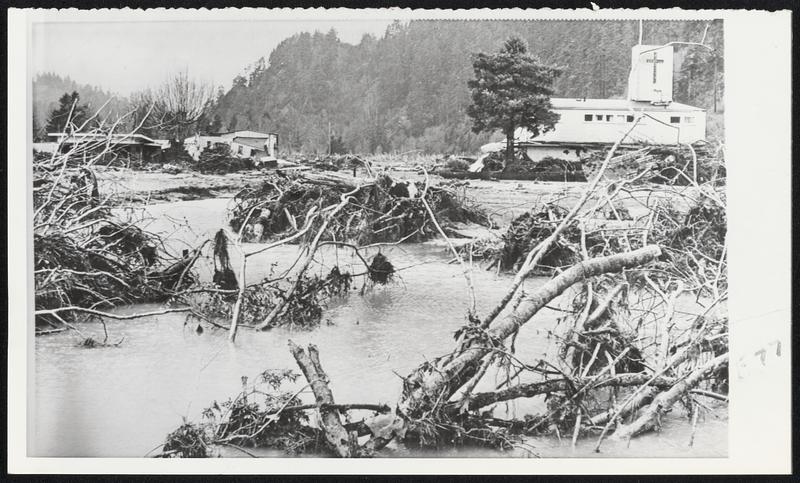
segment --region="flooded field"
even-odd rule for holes
[[[395,282],[384,287],[374,287],[359,296],[360,280],[348,297],[333,303],[323,315],[323,323],[314,330],[300,332],[281,327],[267,332],[241,331],[235,345],[228,343],[226,331],[205,325],[202,334],[179,313],[128,321],[108,321],[109,340],[124,339],[119,347],[88,349],[75,347],[79,338],[68,332],[36,338],[29,454],[33,456],[113,456],[140,457],[152,450],[185,418],[196,421],[203,408],[236,395],[241,386],[241,376],[253,378],[267,369],[297,368],[286,344],[289,338],[299,344],[316,343],[331,381],[331,387],[338,403],[395,403],[401,391],[401,378],[423,361],[443,354],[452,347],[454,332],[464,324],[468,297],[459,265],[447,263],[451,258],[438,242],[384,248],[384,252],[400,270]],[[420,452],[392,442],[379,456],[465,457],[469,456],[618,457],[710,457],[727,455],[727,425],[724,409],[699,420],[693,445],[689,446],[693,425],[678,408],[664,418],[664,432],[641,436],[627,444],[604,442],[601,454],[594,453],[594,438],[583,439],[573,451],[568,438],[527,438],[528,450],[505,451],[460,449]],[[151,231],[169,233],[190,247],[225,225],[226,198],[151,205]],[[553,345],[547,331],[555,326],[560,312],[544,309],[522,330],[516,343],[519,358],[552,357]],[[475,269],[474,280],[479,307],[487,307],[501,298],[511,280],[508,276]],[[297,247],[286,245],[254,259],[247,275],[254,281],[292,261]],[[336,263],[358,273],[360,261],[344,251],[319,251],[316,269]],[[510,404],[500,409],[511,415],[545,407],[541,397]],[[101,324],[86,322],[80,330],[103,337]],[[119,309],[125,312],[140,312],[158,308],[150,305]],[[200,276],[210,277],[210,260],[205,260]],[[481,384],[491,390],[495,381],[488,376]],[[527,289],[543,283],[545,279],[530,279]],[[261,452],[266,456],[283,456],[278,452]],[[226,456],[247,456],[234,451]]]

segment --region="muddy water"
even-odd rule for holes
[[[450,264],[443,248],[432,243],[383,249],[385,254],[401,270],[394,284],[369,289],[359,297],[360,281],[348,298],[333,303],[326,312],[324,324],[311,331],[276,330],[260,333],[243,330],[234,347],[227,342],[226,331],[207,326],[198,334],[195,323],[187,324],[183,314],[170,314],[131,321],[112,321],[107,324],[111,342],[124,338],[118,348],[86,349],[76,347],[77,336],[64,333],[36,339],[35,368],[29,454],[33,456],[143,456],[159,444],[184,418],[197,419],[201,410],[215,400],[222,401],[238,393],[243,375],[253,380],[264,369],[297,368],[287,348],[287,340],[317,344],[337,402],[395,402],[401,390],[400,375],[406,375],[424,359],[435,357],[452,347],[453,333],[463,324],[468,297],[459,266]],[[469,449],[415,452],[392,443],[381,456],[538,456],[551,457],[724,456],[727,452],[727,422],[711,413],[699,422],[693,446],[688,445],[693,428],[679,410],[664,419],[664,432],[635,439],[629,446],[605,442],[601,454],[593,453],[594,440],[579,443],[575,450],[557,438],[531,438],[526,441],[533,453],[520,450],[509,453]],[[151,206],[154,219],[149,229],[176,234],[190,247],[223,225],[226,200],[205,200]],[[544,309],[521,333],[516,343],[518,357],[528,360],[556,353],[547,331],[556,325],[559,312]],[[477,269],[474,273],[479,308],[487,306],[500,299],[510,279]],[[249,271],[252,281],[287,267],[296,247],[282,247],[253,260]],[[315,270],[329,269],[334,262],[360,273],[364,268],[352,254],[321,252]],[[544,408],[540,397],[499,409],[513,415]],[[85,323],[82,330],[102,339],[102,327],[95,323]],[[139,305],[121,311],[138,312],[159,308]],[[480,389],[490,390],[495,381],[488,376]],[[204,261],[203,277],[210,276],[209,261]],[[543,280],[528,281],[528,289],[541,284]],[[191,229],[179,224],[189,222]]]

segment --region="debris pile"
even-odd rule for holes
[[[727,284],[725,274],[720,265],[724,263],[726,255],[727,218],[725,206],[725,195],[723,189],[716,189],[712,191],[703,192],[686,211],[677,209],[673,204],[664,201],[654,218],[652,238],[658,240],[664,251],[660,268],[673,276],[705,286],[712,281],[724,288]]]
[[[316,169],[322,171],[338,171],[342,170],[346,171],[351,170],[355,170],[359,168],[366,167],[368,163],[356,155],[347,155],[331,155],[321,158],[317,158],[310,164]]]
[[[325,307],[332,299],[346,295],[352,289],[353,277],[349,272],[342,272],[336,265],[325,276],[303,274],[300,279],[294,278],[286,278],[280,282],[267,280],[247,287],[243,295],[239,322],[244,326],[253,327],[264,321],[280,301],[285,301],[288,292],[287,288],[296,284],[297,288],[293,291],[280,315],[265,330],[281,325],[285,325],[298,328],[313,328],[319,325],[322,320]],[[219,321],[218,325],[232,318],[235,307],[233,303],[235,296],[226,292],[212,292],[196,295],[191,299],[194,307],[193,316],[212,321]],[[233,283],[237,282],[234,275]]]
[[[289,455],[324,451],[325,447],[323,432],[312,425],[296,392],[282,387],[292,385],[300,375],[290,370],[267,370],[258,376],[255,384],[248,384],[247,378],[243,378],[243,390],[235,397],[222,402],[213,401],[211,405],[202,411],[202,422],[195,424],[186,422],[167,436],[160,453],[155,457],[164,458],[186,458],[219,456],[223,447],[242,448],[270,448],[283,450]]]
[[[395,270],[392,264],[382,253],[378,253],[373,258],[369,266],[368,273],[369,278],[372,282],[384,285],[388,283],[393,277]]]
[[[498,264],[500,270],[518,270],[531,250],[552,234],[567,213],[566,209],[555,204],[544,204],[539,209],[524,213],[513,220],[504,234],[496,241],[491,239],[481,240],[470,248],[473,257],[486,260],[490,268]],[[555,269],[572,265],[581,259],[581,234],[578,222],[574,219],[542,256],[537,271],[541,273],[548,273]],[[617,240],[605,239],[597,233],[589,233],[584,236],[589,255],[599,255],[614,251],[619,248]]]
[[[586,181],[581,162],[549,157],[545,157],[538,161],[533,161],[525,151],[518,151],[514,160],[507,162],[503,152],[494,152],[488,153],[477,159],[458,157],[450,157],[440,164],[435,173],[445,178],[466,179],[496,179],[550,181]]]
[[[724,183],[726,175],[725,165],[720,153],[709,144],[704,142],[697,142],[690,146],[685,145],[675,146],[648,146],[617,155],[606,170],[606,177],[612,179],[631,179],[631,183],[637,184],[650,183],[683,186],[708,183],[717,184]],[[589,176],[593,176],[594,172],[602,163],[606,154],[604,150],[591,151],[584,161],[584,166]]]
[[[176,291],[186,288],[195,281],[190,269],[196,258],[195,253],[188,253],[182,258],[171,258],[161,250],[158,237],[137,227],[135,222],[121,220],[113,211],[108,197],[101,196],[94,172],[90,166],[79,166],[76,155],[56,154],[52,156],[36,156],[33,167],[34,238],[34,268],[36,321],[56,325],[74,320],[82,309],[106,309],[114,306],[139,302],[165,301]]]
[[[440,223],[455,222],[487,223],[483,211],[471,204],[462,193],[445,185],[427,187],[421,182],[397,181],[386,175],[365,179],[357,179],[327,174],[306,174],[302,176],[274,175],[265,180],[259,188],[244,190],[237,195],[230,216],[230,226],[238,232],[246,221],[245,239],[249,241],[263,241],[295,232],[303,227],[310,214],[323,207],[337,204],[345,193],[351,193],[352,201],[329,222],[324,239],[353,242],[361,245],[378,242],[423,241],[436,235],[436,230],[420,197],[424,195]]]
[[[197,161],[193,163],[193,167],[198,171],[205,174],[223,174],[253,169],[255,165],[252,159],[248,158],[240,158],[232,155],[230,151],[230,147],[224,144],[217,144],[203,150]]]

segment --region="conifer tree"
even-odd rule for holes
[[[467,114],[473,119],[473,132],[500,130],[506,137],[506,159],[511,160],[514,155],[513,143],[515,130],[519,127],[527,128],[534,137],[552,130],[559,117],[552,109],[550,97],[553,93],[553,83],[560,73],[560,69],[543,63],[528,53],[528,48],[524,41],[516,36],[507,40],[501,50],[496,54],[479,53],[474,56],[473,63],[475,78],[467,83],[472,92],[472,105],[468,106]]]
[[[86,121],[87,117],[88,106],[80,104],[80,97],[77,91],[70,93],[65,93],[59,100],[59,106],[53,110],[48,119],[46,130],[47,133],[58,133],[65,132],[68,128],[67,123],[79,127]]]

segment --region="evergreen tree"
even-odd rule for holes
[[[467,114],[473,119],[473,132],[500,130],[506,137],[506,156],[508,160],[513,159],[513,143],[515,130],[520,126],[529,130],[534,137],[552,130],[559,117],[552,109],[550,97],[553,93],[552,84],[561,71],[557,68],[542,63],[528,53],[527,44],[518,37],[512,37],[506,41],[503,48],[496,54],[479,53],[475,55],[473,63],[475,79],[469,81],[468,85],[472,91],[473,104],[467,107]]]
[[[65,132],[68,127],[67,123],[76,127],[80,127],[87,119],[88,106],[80,104],[80,97],[77,91],[73,91],[71,94],[65,93],[59,100],[59,106],[53,110],[49,117],[46,127],[46,133],[58,133]]]

